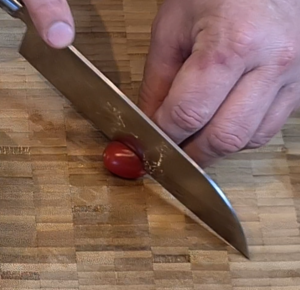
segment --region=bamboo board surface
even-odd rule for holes
[[[241,152],[209,168],[208,172],[227,194],[242,222],[250,245],[251,261],[247,260],[210,233],[193,219],[185,209],[156,183],[146,178],[137,182],[121,180],[108,174],[103,167],[101,156],[106,141],[101,134],[75,111],[17,52],[24,29],[23,24],[0,11],[0,270],[0,288],[4,290],[14,289],[109,290],[168,290],[300,290],[300,113],[293,114],[280,133],[266,146],[260,150]],[[157,0],[106,0],[82,1],[70,0],[77,27],[76,46],[129,96],[136,101],[149,44],[151,23],[160,4]]]

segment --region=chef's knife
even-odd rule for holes
[[[40,74],[74,105],[75,109],[89,120],[110,140],[118,140],[125,143],[137,152],[143,160],[146,169],[150,176],[160,184],[213,231],[249,259],[249,253],[246,239],[243,229],[235,212],[226,196],[214,181],[176,144],[148,118],[100,71],[94,66],[72,45],[64,49],[53,49],[44,42],[38,34],[24,5],[15,0],[0,0],[0,6],[13,17],[22,20],[27,28],[19,52]]]

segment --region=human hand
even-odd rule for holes
[[[70,9],[68,5],[67,0],[23,0],[24,3],[39,33],[46,43],[51,46],[55,48],[63,48],[71,44],[73,41],[75,33],[74,30],[74,23],[72,15]]]
[[[138,106],[152,119],[202,167],[209,166],[221,158],[244,149],[256,148],[266,144],[274,135],[278,133],[292,112],[300,106],[300,2],[296,0],[242,0],[238,1],[234,0],[165,0],[153,24],[152,39],[139,99]]]

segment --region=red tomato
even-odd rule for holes
[[[143,167],[143,164],[139,157],[131,150],[126,146],[120,142],[114,141],[108,144],[103,153],[103,159],[105,167],[112,173],[120,177],[130,179],[136,179],[146,174]]]

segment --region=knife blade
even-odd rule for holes
[[[64,49],[54,49],[47,45],[38,34],[25,6],[16,0],[0,0],[0,7],[13,17],[22,20],[27,28],[18,52],[55,88],[66,98],[70,101],[79,114],[88,119],[110,140],[118,140],[130,146],[142,159],[147,173],[198,218],[203,222],[217,235],[247,258],[249,258],[249,252],[246,237],[237,215],[226,195],[204,170],[200,167],[152,121],[120,90],[77,49],[72,45]]]

